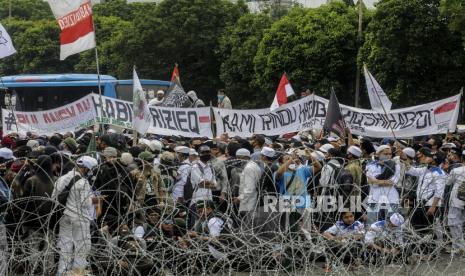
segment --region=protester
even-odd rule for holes
[[[165,92],[162,90],[158,90],[156,96],[156,98],[150,100],[148,104],[150,106],[161,106],[163,104],[165,97]]]
[[[60,259],[58,267],[58,275],[65,275],[67,272],[74,271],[78,273],[84,273],[88,265],[87,260],[91,245],[90,226],[91,217],[88,211],[94,206],[92,205],[93,199],[91,186],[86,178],[98,164],[96,159],[87,156],[83,156],[76,161],[77,168],[57,180],[52,197],[57,196],[71,183],[72,187],[69,191],[69,195],[66,202],[66,208],[60,223],[58,247],[60,248]]]
[[[192,90],[188,92],[187,95],[189,98],[191,102],[191,107],[196,108],[201,107],[205,107],[205,103],[199,98],[198,97],[195,91]]]
[[[232,106],[230,98],[227,95],[226,97],[225,91],[224,89],[220,89],[219,91],[218,89],[218,97],[217,95],[218,101],[218,108],[231,109],[232,109]]]

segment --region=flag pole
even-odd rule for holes
[[[375,93],[380,103],[384,113],[388,121],[388,124],[394,139],[397,141],[398,140],[395,134],[390,122],[389,123],[387,112],[382,101],[376,88],[374,84],[373,86],[374,91],[375,89]],[[374,82],[372,78],[371,74],[368,74],[369,77],[371,82],[374,83]],[[364,64],[364,68],[367,68],[366,64]],[[366,71],[368,72],[368,68]]]
[[[104,101],[103,103],[101,84],[101,79],[99,63],[99,57],[97,43],[97,34],[94,20],[92,20],[93,29],[94,29],[95,40],[96,44],[94,49],[95,55],[96,64],[98,87],[100,106],[100,119],[104,118],[103,117],[103,115],[104,107],[103,109]],[[97,122],[98,127],[102,134],[103,136],[104,130],[104,124],[100,124],[100,122]]]

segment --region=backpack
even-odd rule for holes
[[[76,174],[64,188],[57,196],[56,200],[55,207],[53,210],[52,217],[51,216],[49,227],[51,228],[55,228],[58,224],[62,217],[66,208],[67,201],[71,190],[75,183],[79,181],[82,177]]]
[[[465,181],[463,182],[458,186],[457,193],[457,198],[462,201],[465,201]]]

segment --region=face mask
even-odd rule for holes
[[[290,164],[288,168],[291,170],[295,170],[296,169],[296,165],[297,164],[294,163]]]
[[[389,156],[385,155],[379,155],[378,159],[380,160],[378,161],[385,161],[389,160]]]
[[[222,96],[219,95],[218,97],[217,95],[218,101],[222,101],[225,97],[224,95]]]
[[[201,155],[200,158],[200,160],[204,163],[208,162],[211,158],[211,156],[209,155]]]

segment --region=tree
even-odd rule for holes
[[[360,55],[359,64],[365,61],[391,99],[399,106],[405,106],[423,103],[445,97],[458,92],[463,83],[464,75],[464,53],[459,36],[451,33],[447,27],[447,22],[439,13],[439,0],[386,0],[379,3],[376,11],[366,33],[366,40]]]
[[[97,45],[99,52],[100,70],[103,74],[107,74],[122,78],[129,78],[132,74],[133,60],[127,58],[125,54],[133,45],[128,39],[130,33],[134,32],[134,27],[132,23],[113,16],[107,17],[103,16],[95,16],[94,20],[96,28],[96,32]],[[96,73],[95,51],[86,51],[81,53],[79,62],[74,67],[75,71],[86,73]]]
[[[352,97],[355,77],[357,48],[357,15],[354,9],[341,2],[335,2],[328,5],[324,5],[316,9],[310,9],[294,8],[289,14],[273,24],[270,30],[266,31],[259,47],[254,63],[256,83],[268,94],[266,105],[270,104],[282,73],[286,71],[291,82],[295,89],[305,86],[311,86],[321,95],[328,96],[331,87],[345,93],[338,96],[343,103]]]
[[[222,57],[221,72],[220,76],[225,85],[227,93],[234,96],[235,105],[240,103],[240,106],[247,108],[253,108],[262,100],[263,92],[252,83],[254,75],[254,68],[253,61],[257,53],[258,45],[262,39],[264,31],[270,27],[272,22],[270,16],[263,14],[245,14],[240,18],[236,24],[227,28],[220,41],[220,54]]]
[[[446,18],[448,23],[449,23],[449,27],[451,31],[459,33],[462,37],[463,42],[465,48],[465,0],[441,0],[441,9],[442,15]]]
[[[234,23],[246,10],[245,4],[241,1],[235,4],[225,0],[172,0],[161,2],[154,12],[148,12],[137,15],[134,20],[135,31],[127,41],[136,41],[135,46],[126,53],[127,58],[135,61],[140,75],[148,78],[163,79],[168,79],[174,64],[178,63],[180,67],[182,84],[186,89],[197,91],[199,96],[208,101],[216,94],[216,89],[221,88],[222,84],[219,78],[221,59],[217,53],[219,46],[219,41],[226,27]]]
[[[12,74],[35,73],[55,73],[72,72],[73,64],[77,62],[78,56],[69,57],[66,61],[59,61],[59,35],[60,31],[58,25],[55,20],[24,21],[22,20],[12,20],[4,23],[7,30],[12,38],[18,53],[1,62],[1,72],[3,75]]]
[[[53,15],[51,9],[46,1],[38,0],[0,0],[0,18],[4,19],[9,17],[9,13],[10,1],[11,3],[11,16],[17,19],[30,20],[53,19]]]

